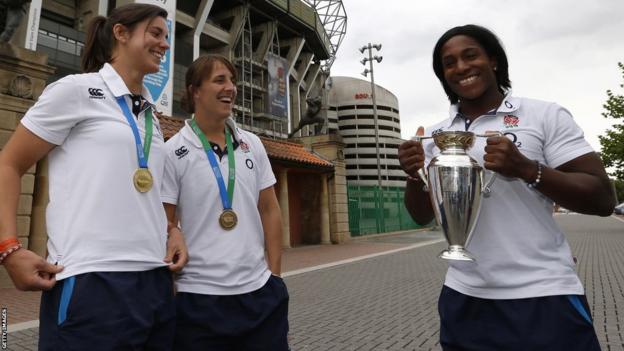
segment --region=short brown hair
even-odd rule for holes
[[[235,82],[237,78],[237,73],[234,66],[226,57],[215,54],[209,54],[198,57],[188,68],[185,78],[185,85],[186,89],[181,101],[182,107],[185,111],[191,114],[195,112],[195,108],[193,98],[194,89],[198,88],[201,84],[203,80],[209,78],[213,71],[215,64],[218,62],[222,63],[230,72],[233,76]]]

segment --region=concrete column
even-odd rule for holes
[[[297,138],[297,142],[302,142],[306,148],[308,148],[334,164],[334,171],[333,176],[327,175],[328,179],[326,183],[328,188],[329,200],[328,206],[330,215],[329,219],[330,227],[330,241],[335,244],[339,244],[349,241],[350,235],[348,217],[348,203],[346,173],[346,165],[344,159],[344,144],[341,137],[336,135],[331,134],[309,137]]]
[[[204,28],[209,13],[214,3],[214,0],[202,0],[198,9],[199,11],[198,16],[195,17],[195,21],[193,31],[193,60],[197,59],[200,54],[200,38]]]
[[[80,31],[86,32],[88,25],[94,17],[99,15],[103,16],[107,16],[107,11],[109,6],[108,0],[84,0],[76,2],[76,10],[77,24],[74,28]]]
[[[291,130],[297,128],[302,117],[302,112],[304,112],[306,108],[306,104],[304,94],[301,89],[306,74],[314,58],[314,54],[310,53],[301,53],[300,58],[301,62],[296,69],[296,77],[290,87],[290,93],[294,99],[291,103],[297,114],[291,115]],[[296,134],[301,135],[301,130]],[[292,77],[295,77],[295,74],[291,74]]]
[[[328,183],[327,174],[321,174],[321,191],[320,202],[321,224],[321,244],[331,244],[330,235],[330,223],[329,202],[329,198]]]
[[[260,35],[260,39],[257,44],[257,48],[254,54],[254,59],[259,62],[263,62],[267,59],[267,55],[269,51],[269,48],[273,42],[275,35],[277,32],[277,21],[270,21],[272,22],[267,22],[254,26],[253,30],[255,35]]]
[[[288,174],[287,169],[281,169],[279,173],[279,197],[278,199],[281,211],[282,227],[282,236],[283,248],[291,248],[290,237],[289,208],[288,191]]]
[[[295,129],[298,125],[301,118],[301,107],[300,100],[299,83],[295,79],[291,78],[289,80],[289,96],[290,126],[288,133]]]
[[[305,44],[305,39],[301,37],[302,38],[294,38],[284,41],[280,39],[280,47],[290,47],[286,58],[288,62],[288,77],[287,94],[289,110],[288,111],[288,125],[286,133],[288,133],[297,126],[294,121],[294,106],[299,106],[299,102],[294,102],[292,98],[297,90],[297,83],[299,80],[295,67],[298,58]],[[297,95],[296,99],[298,99]]]

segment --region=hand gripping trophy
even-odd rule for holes
[[[502,134],[496,132],[491,134],[479,135],[465,131],[443,131],[435,133],[431,137],[415,136],[413,140],[420,141],[427,139],[432,139],[441,152],[438,156],[434,157],[429,164],[426,174],[422,168],[418,173],[425,183],[429,193],[436,220],[441,227],[449,246],[438,257],[449,260],[474,261],[474,257],[465,247],[469,244],[480,210],[482,198],[489,196],[490,188],[496,177],[495,172],[488,182],[484,182],[484,169],[465,152],[472,147],[476,137],[488,137]]]

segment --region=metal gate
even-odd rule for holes
[[[389,232],[413,229],[422,227],[414,222],[404,206],[404,188],[396,187],[384,187],[380,189],[378,186],[348,186],[347,187],[348,202],[349,224],[350,231],[352,236],[359,236],[369,234]]]

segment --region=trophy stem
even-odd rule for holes
[[[470,262],[476,261],[472,254],[468,251],[462,246],[458,245],[450,245],[447,249],[441,252],[437,257],[448,260],[467,261],[472,261]]]

